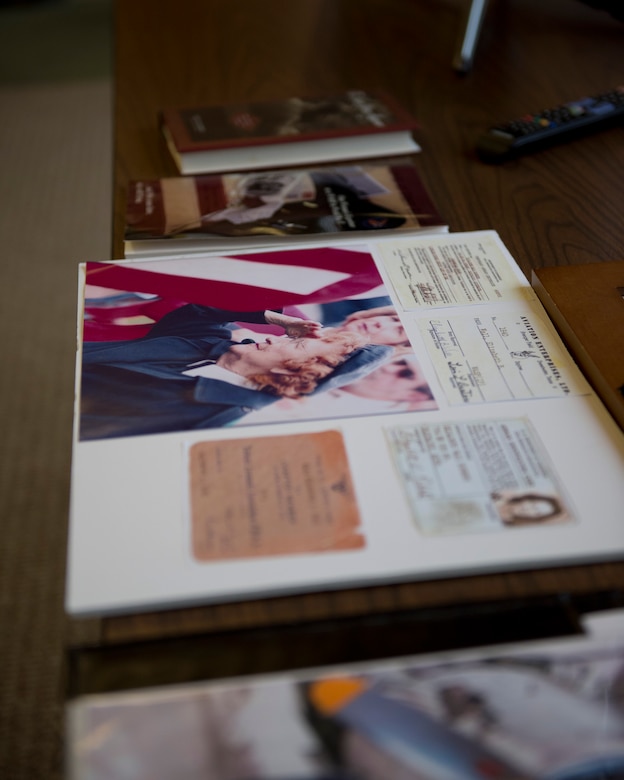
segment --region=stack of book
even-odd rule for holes
[[[377,230],[441,232],[447,229],[410,158],[398,157],[421,151],[411,132],[418,126],[416,120],[387,96],[379,97],[359,90],[313,100],[296,98],[267,103],[164,110],[160,125],[181,174],[195,174],[152,181],[132,181],[128,187],[125,255],[232,249],[245,247],[275,245],[325,238],[356,237]]]

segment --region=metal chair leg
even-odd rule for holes
[[[470,4],[467,12],[466,19],[459,45],[453,61],[453,65],[454,69],[460,72],[466,72],[470,70],[472,66],[478,41],[482,23],[489,0],[470,0]]]

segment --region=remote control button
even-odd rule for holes
[[[609,125],[624,118],[624,84],[602,94],[586,97],[532,114],[527,113],[513,120],[494,125],[479,140],[477,150],[482,159],[490,162],[503,161],[522,152],[528,152],[567,138],[573,138],[583,133]]]

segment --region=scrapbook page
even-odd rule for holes
[[[604,559],[622,554],[621,507],[624,502],[624,437],[564,348],[533,290],[494,231],[432,236],[408,236],[222,254],[200,254],[82,265],[67,598],[70,614],[102,614],[368,584]]]

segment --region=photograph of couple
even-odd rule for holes
[[[322,247],[216,257],[202,255],[114,264],[89,262],[86,266],[80,397],[80,440],[89,440],[292,420],[318,419],[438,408],[371,255],[365,249]]]

